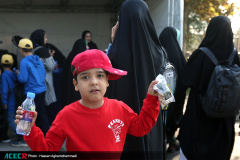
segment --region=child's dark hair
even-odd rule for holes
[[[71,73],[74,73],[72,72],[76,69],[75,68],[72,64],[71,67]],[[77,83],[77,75],[76,73],[73,77],[73,80],[74,78]]]
[[[3,67],[10,68],[14,65],[12,64],[2,64]]]
[[[71,73],[74,73],[72,72],[76,69],[75,68],[72,64],[71,67]],[[73,77],[73,80],[74,78],[77,83],[77,75],[79,74],[75,74]],[[105,70],[106,76],[108,76],[108,72],[106,71]]]
[[[21,49],[25,52],[32,52],[33,49],[29,49],[23,48]]]

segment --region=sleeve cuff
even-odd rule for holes
[[[151,102],[149,103],[155,103],[159,105],[160,105],[160,103],[158,99],[158,96],[155,96],[147,94],[146,99],[145,99],[147,103]]]

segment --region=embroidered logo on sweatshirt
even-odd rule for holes
[[[116,140],[116,142],[120,142],[121,141],[120,138],[121,129],[124,125],[124,123],[119,119],[115,119],[113,120],[112,120],[108,126],[108,128],[112,129],[114,136]]]

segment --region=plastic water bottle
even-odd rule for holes
[[[18,124],[16,128],[16,130],[17,134],[24,135],[28,136],[30,133],[31,129],[31,125],[33,117],[33,113],[35,110],[35,105],[34,101],[35,95],[34,93],[28,92],[27,94],[27,98],[25,100],[22,104],[22,109],[23,113],[22,115],[23,117]]]

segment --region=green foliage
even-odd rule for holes
[[[221,15],[227,16],[235,14],[234,13],[234,7],[235,7],[234,3],[230,4],[227,3],[228,0],[184,0],[184,52],[188,51],[192,51],[196,49],[200,43],[203,37],[203,32],[204,34],[208,23],[213,17]]]

